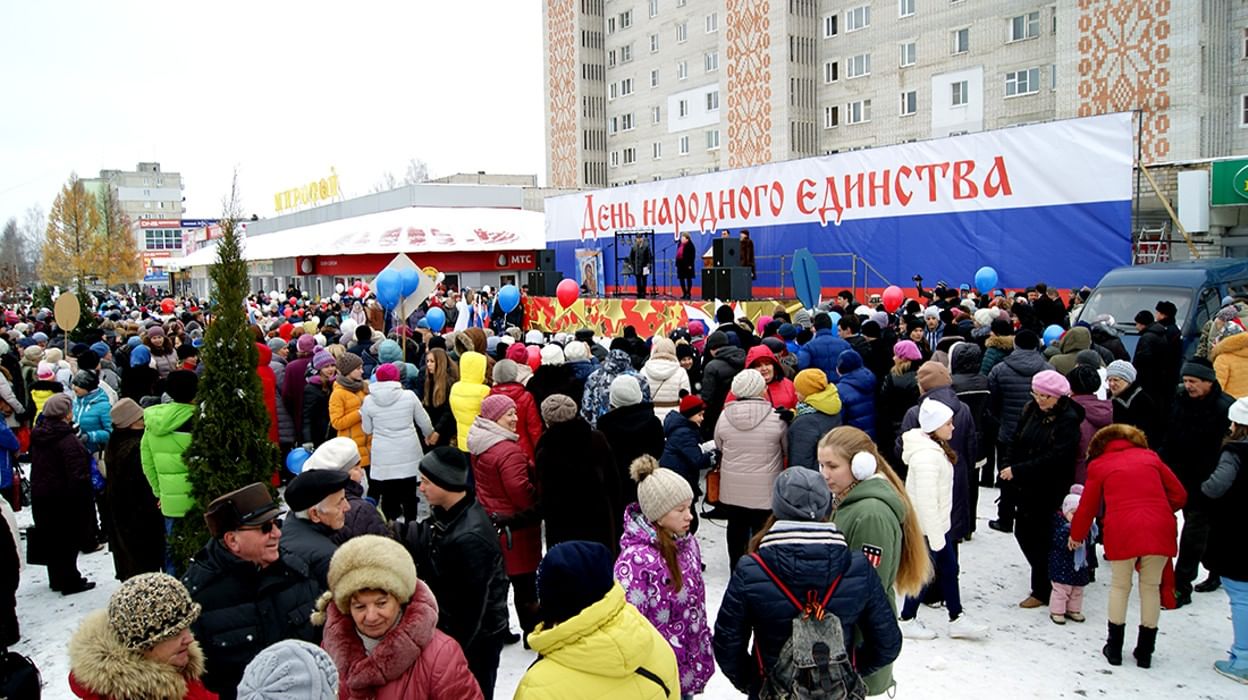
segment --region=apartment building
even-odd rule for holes
[[[181,255],[182,241],[181,219],[184,213],[184,185],[180,173],[163,171],[159,162],[140,162],[134,171],[114,170],[101,170],[98,178],[84,179],[84,184],[97,190],[97,195],[102,194],[104,188],[110,188],[115,192],[118,203],[131,222],[140,252],[155,251],[172,251],[176,255]]]

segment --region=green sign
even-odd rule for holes
[[[1248,205],[1248,159],[1236,159],[1234,160],[1216,161],[1212,163],[1211,182],[1211,206]]]

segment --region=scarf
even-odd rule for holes
[[[361,379],[359,380],[352,379],[346,376],[340,375],[336,377],[336,383],[348,390],[354,392],[362,391],[365,387],[365,381]]]

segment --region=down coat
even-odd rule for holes
[[[518,382],[509,382],[494,385],[489,394],[500,394],[511,398],[515,404],[518,418],[517,430],[518,442],[531,462],[534,458],[536,445],[541,436],[543,426],[539,407],[524,385]]]
[[[714,441],[721,454],[721,475],[720,500],[725,504],[770,511],[772,488],[775,479],[784,468],[788,449],[787,427],[768,402],[760,398],[737,399],[725,407],[714,433]]]
[[[842,402],[839,396],[837,385],[829,384],[824,390],[806,397],[804,402],[797,404],[797,414],[787,429],[789,452],[789,464],[805,467],[818,470],[817,445],[820,439],[828,432],[842,423],[841,411]]]
[[[763,345],[758,345],[749,350],[746,357],[746,368],[752,368],[764,362],[770,363],[773,368],[773,380],[767,383],[765,397],[774,408],[796,409],[798,401],[794,383],[785,376],[783,368],[770,348]],[[737,397],[730,391],[726,399],[727,402],[735,401]]]
[[[427,435],[433,432],[433,426],[427,413],[412,391],[404,389],[398,380],[373,383],[360,408],[361,426],[364,433],[372,436],[370,478],[378,480],[395,480],[419,476],[418,464],[424,456],[420,436],[416,431],[417,426]]]
[[[335,380],[329,397],[328,412],[330,424],[337,432],[337,436],[350,438],[355,441],[360,453],[360,466],[367,468],[370,464],[370,437],[363,427],[361,412],[363,401],[368,393],[367,384],[359,390],[350,390]]]
[[[477,498],[482,507],[495,523],[507,523],[511,533],[501,532],[499,536],[506,572],[510,576],[534,573],[541,559],[541,524],[533,517],[537,508],[534,465],[519,444],[516,434],[506,430],[493,421],[478,416],[469,431],[468,441]],[[531,524],[523,525],[519,521],[512,523],[518,516],[525,518]]]
[[[1212,348],[1210,355],[1218,381],[1224,392],[1237,399],[1248,395],[1248,333],[1239,333],[1220,340]]]
[[[680,365],[678,361],[661,357],[650,357],[640,371],[645,378],[651,389],[655,415],[662,423],[670,412],[676,411],[679,407],[680,391],[692,392],[688,374]]]
[[[799,370],[814,368],[824,371],[828,382],[834,382],[837,377],[837,365],[841,353],[851,349],[849,343],[837,336],[833,329],[817,329],[813,338],[798,351],[798,364]]]
[[[922,401],[930,398],[945,404],[953,411],[954,432],[949,442],[958,459],[953,472],[952,534],[954,539],[962,539],[970,530],[970,522],[974,516],[969,507],[970,475],[973,471],[980,452],[974,418],[969,408],[958,398],[951,385],[932,389],[922,396]],[[895,454],[905,465],[903,437],[905,433],[919,426],[918,414],[919,406],[914,406],[907,411],[901,426],[902,433],[895,442]],[[901,472],[904,478],[909,474],[904,468]]]
[[[87,438],[85,444],[89,452],[95,453],[103,450],[108,441],[113,429],[110,412],[111,406],[108,397],[102,389],[97,388],[83,396],[74,398],[72,406],[73,420],[79,432]]]
[[[479,414],[482,401],[490,392],[490,388],[485,384],[486,356],[480,353],[471,351],[463,354],[459,360],[460,379],[451,386],[449,402],[456,421],[457,437],[457,446],[463,451],[468,452],[468,436],[471,426]]]
[[[1043,357],[1039,351],[1015,349],[988,373],[991,396],[989,413],[997,419],[999,427],[999,441],[1008,442],[1013,439],[1023,410],[1031,400],[1031,381],[1036,373],[1054,368]]]
[[[701,493],[699,485],[701,471],[711,467],[711,459],[709,453],[703,452],[701,448],[700,427],[678,411],[669,413],[664,421],[665,444],[662,455],[659,460],[660,465],[685,477],[696,495]]]
[[[876,391],[876,377],[867,367],[859,367],[838,378],[837,387],[842,404],[841,419],[843,424],[861,429],[873,438],[875,437],[876,417],[875,395]]]
[[[181,518],[194,506],[188,474],[183,455],[191,440],[191,423],[197,409],[193,404],[169,403],[153,406],[144,410],[145,431],[141,441],[141,456],[143,471],[165,517]]]
[[[954,469],[940,445],[931,437],[919,428],[907,430],[901,437],[903,446],[902,459],[907,466],[906,490],[916,510],[920,525],[931,550],[940,551],[946,545],[946,535],[951,529],[951,516],[953,509]]]

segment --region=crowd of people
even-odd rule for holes
[[[109,547],[120,584],[107,607],[84,618],[69,647],[71,690],[85,698],[464,698],[493,697],[502,648],[520,642],[537,654],[515,697],[695,697],[717,671],[750,697],[777,697],[814,684],[853,696],[889,692],[903,639],[984,639],[992,630],[961,604],[959,546],[974,537],[980,489],[1000,489],[994,531],[1013,533],[1030,575],[1018,583],[1022,609],[1046,609],[1053,625],[1086,622],[1083,594],[1103,560],[1109,562],[1110,600],[1104,658],[1122,665],[1131,587],[1139,588],[1139,627],[1132,656],[1145,669],[1155,657],[1161,608],[1188,605],[1194,593],[1225,589],[1231,601],[1233,645],[1216,672],[1248,683],[1248,562],[1241,545],[1248,503],[1248,349],[1242,336],[1248,304],[1227,297],[1189,360],[1169,300],[1137,314],[1138,347],[1129,355],[1115,318],[1075,319],[1085,291],[1066,300],[1041,283],[1014,295],[922,287],[894,312],[845,291],[816,310],[783,308],[752,321],[721,305],[712,322],[697,320],[648,339],[628,327],[617,337],[527,329],[524,315],[475,308],[481,294],[440,292],[408,319],[388,319],[373,302],[312,301],[297,289],[247,300],[273,441],[280,449],[280,499],[266,482],[215,495],[203,515],[210,537],[188,563],[175,560],[165,538],[194,505],[184,454],[192,439],[206,317],[194,298],[170,305],[115,295],[99,306],[97,331],[68,343],[49,312],[16,295],[5,302],[0,347],[0,481],[11,539],[18,543],[9,505],[29,505],[48,585],[66,597],[94,587],[77,569],[77,554]],[[711,556],[725,556],[732,576],[716,615],[709,615],[703,573]],[[0,590],[0,647],[20,639],[15,576]],[[703,551],[697,533],[705,518],[726,524],[726,552]],[[948,615],[948,627],[918,616],[923,603]],[[441,333],[424,316],[436,305],[448,319]],[[28,462],[31,503],[21,503],[22,466]]]

